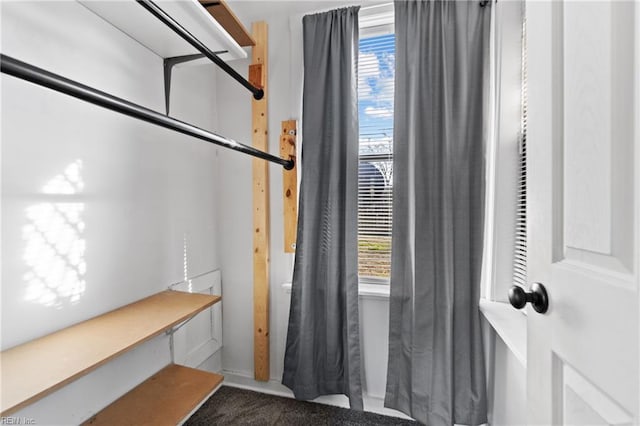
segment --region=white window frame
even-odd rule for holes
[[[373,37],[379,35],[387,34],[395,32],[394,23],[394,8],[393,3],[388,3],[366,7],[361,7],[359,14],[359,37],[362,38]]]
[[[513,283],[513,267],[516,215],[516,194],[519,171],[521,116],[521,77],[522,31],[522,2],[517,1],[492,3],[491,59],[490,64],[491,85],[490,94],[491,112],[487,151],[487,169],[485,241],[483,262],[482,297],[485,301],[508,302],[508,290]]]
[[[486,218],[481,299],[479,305],[488,326],[492,329],[485,346],[489,359],[496,350],[496,334],[526,370],[527,319],[525,310],[516,310],[508,303],[508,290],[513,284],[513,267],[517,202],[517,192],[519,172],[522,89],[522,25],[524,0],[509,2],[492,2],[491,53],[490,57],[491,77],[490,98],[492,113],[488,124],[490,128],[487,151],[487,185],[485,218]]]

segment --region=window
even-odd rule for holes
[[[523,16],[522,23],[521,77],[521,114],[518,167],[518,173],[516,205],[516,217],[513,278],[513,283],[519,285],[524,288],[528,288],[527,281],[527,183],[527,165],[526,146],[527,124],[527,85],[526,62],[527,58],[526,53],[526,21]]]
[[[359,142],[358,217],[358,249],[359,275],[362,280],[387,282],[390,276],[391,254],[392,198],[393,174],[393,106],[395,59],[395,37],[393,33],[393,16],[388,14],[382,15],[363,17],[371,25],[363,25],[363,19],[361,15],[361,35],[359,47],[358,78]]]
[[[527,287],[526,192],[526,49],[524,43],[524,2],[499,2],[493,4],[492,11],[495,15],[491,32],[491,86],[492,108],[487,155],[487,176],[485,244],[483,260],[483,298],[493,301],[508,302],[508,289],[515,284]]]

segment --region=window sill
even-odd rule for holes
[[[366,284],[362,283],[359,285],[359,289],[358,293],[360,298],[367,299],[377,299],[388,300],[390,296],[390,289],[388,285],[380,284]],[[290,295],[292,286],[291,282],[282,283],[282,287],[288,295],[289,293]]]
[[[486,320],[496,332],[519,361],[526,369],[527,361],[526,357],[527,349],[527,321],[526,316],[522,312],[515,309],[509,304],[480,299],[480,309]]]

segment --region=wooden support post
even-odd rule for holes
[[[268,162],[261,159],[253,159],[253,213],[254,235],[253,273],[254,284],[253,288],[254,296],[254,375],[256,380],[265,381],[270,380],[269,309],[269,189]],[[259,100],[252,99],[252,124],[253,128],[252,143],[255,148],[268,152],[268,118],[267,114],[268,96],[267,78],[268,30],[266,22],[258,22],[252,24],[252,36],[256,44],[252,49],[252,65],[249,72],[252,83],[262,87],[264,91],[264,98]]]
[[[297,226],[297,165],[296,150],[297,124],[296,120],[288,120],[281,123],[280,156],[285,159],[292,158],[295,163],[295,167],[291,170],[283,170],[283,192],[284,214],[284,251],[287,253],[294,253],[296,240]]]

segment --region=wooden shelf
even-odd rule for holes
[[[217,2],[213,2],[210,0],[199,0],[201,4],[206,5],[205,8],[216,20],[231,36],[240,46],[244,47],[255,46],[255,41],[243,25],[224,0],[220,0]]]
[[[0,354],[0,364],[2,368],[0,374],[0,415],[5,416],[39,399],[97,368],[122,353],[158,335],[218,302],[221,298],[217,296],[171,291],[165,291],[139,301],[43,337],[7,350]]]
[[[216,390],[223,380],[223,376],[199,370],[172,364],[157,373],[91,418],[83,425],[99,426],[103,425],[107,426],[116,425],[125,426],[132,425],[144,425],[155,426],[180,424],[188,416],[206,399]]]
[[[147,11],[134,1],[106,1],[78,0],[87,8],[161,57],[167,58],[199,53],[198,51]],[[219,54],[221,59],[228,60],[246,58],[247,54],[221,24],[196,0],[186,0],[182,1],[165,1],[157,3],[161,8],[212,51],[217,52],[227,52]],[[202,60],[195,63],[210,63],[210,60]],[[193,63],[189,62],[182,65]]]

